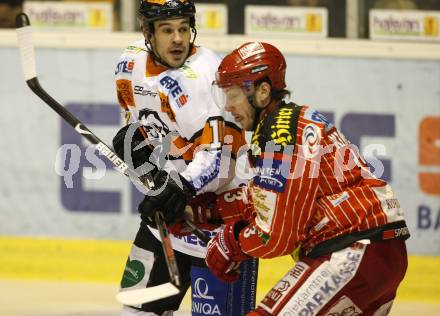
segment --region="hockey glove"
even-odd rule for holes
[[[139,174],[145,174],[149,171],[153,177],[157,170],[156,166],[150,162],[150,156],[152,153],[152,148],[145,142],[145,138],[137,126],[133,124],[129,124],[120,129],[114,137],[112,142],[116,154],[132,167],[137,168],[147,163]]]
[[[170,224],[176,221],[176,219],[183,217],[185,207],[190,199],[195,194],[194,190],[188,182],[176,172],[169,173],[163,170],[159,170],[154,177],[155,191],[150,195],[146,195],[142,202],[139,204],[138,209],[141,215],[142,220],[154,226],[153,219],[156,211],[162,211],[166,224]]]
[[[250,221],[252,216],[251,207],[248,202],[247,198],[246,187],[240,187],[224,192],[218,195],[216,200],[215,207],[211,212],[214,216],[222,217],[221,218],[225,224],[232,223],[242,220]]]
[[[209,192],[198,195],[191,199],[185,210],[185,216],[200,228],[211,230],[219,226],[223,223],[227,224],[242,220],[251,220],[251,215],[250,208],[247,202],[245,187],[239,187],[237,188],[223,192],[217,196],[215,193]],[[186,225],[183,219],[182,220],[169,227],[170,232],[177,236],[183,236],[191,234],[191,230]]]
[[[223,223],[232,223],[241,220],[249,220],[251,218],[247,203],[246,192],[242,189],[245,187],[239,187],[216,195],[215,193],[207,192],[197,196],[190,200],[189,204],[185,212],[187,216],[194,224],[199,225],[210,224],[219,226]]]
[[[226,224],[208,244],[207,255],[206,253],[205,261],[211,272],[220,280],[231,283],[237,281],[239,277],[239,266],[242,261],[250,258],[242,251],[238,242],[238,235],[243,228],[247,226],[247,222],[243,221],[239,221],[232,224]]]
[[[200,229],[205,229],[212,230],[221,225],[222,223],[220,215],[216,213],[214,214],[215,210],[215,206],[217,195],[211,192],[207,192],[196,196],[191,199],[188,204],[185,208],[185,217],[188,219]],[[184,236],[192,234],[192,229],[186,225],[185,219],[182,218],[170,226],[167,227],[171,233],[176,236]]]

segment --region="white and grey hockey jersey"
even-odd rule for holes
[[[168,171],[172,169],[177,170],[194,188],[197,194],[208,192],[222,192],[236,187],[244,181],[235,175],[235,160],[239,152],[242,154],[246,152],[246,142],[240,126],[224,108],[225,99],[222,92],[214,83],[216,70],[221,60],[213,51],[202,47],[194,47],[186,62],[179,69],[171,69],[155,64],[145,45],[144,40],[140,40],[127,47],[123,53],[115,70],[117,94],[119,103],[132,122],[140,121],[145,128],[150,143],[166,151],[166,155],[161,155],[163,162],[160,167]],[[173,240],[174,249],[195,254],[193,250],[186,249]]]

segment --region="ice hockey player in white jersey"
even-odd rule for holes
[[[124,111],[127,125],[116,134],[113,144],[117,153],[136,168],[150,164],[157,190],[145,196],[138,207],[142,221],[131,250],[121,283],[121,291],[158,285],[170,281],[158,234],[151,219],[158,209],[162,212],[173,234],[172,239],[181,276],[181,294],[139,306],[123,306],[122,315],[170,315],[178,309],[186,291],[191,284],[192,315],[243,315],[254,308],[258,261],[250,260],[241,265],[241,280],[231,285],[217,280],[206,267],[203,259],[206,252],[206,245],[186,231],[182,220],[184,212],[190,210],[193,221],[209,235],[213,236],[220,224],[253,215],[235,212],[242,209],[243,195],[239,184],[244,181],[235,177],[235,160],[245,142],[240,125],[224,109],[224,97],[221,91],[212,85],[220,59],[215,53],[208,49],[193,45],[196,36],[195,19],[195,7],[192,0],[144,0],[140,2],[139,15],[144,38],[128,46],[123,53],[115,70],[118,101]],[[140,122],[143,127],[127,137],[132,122]],[[149,145],[142,147],[145,137]],[[129,138],[128,154],[126,147]]]

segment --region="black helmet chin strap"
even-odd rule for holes
[[[170,65],[164,60],[154,51],[153,46],[150,41],[148,36],[145,39],[145,44],[148,50],[152,55],[153,59],[156,63],[159,63],[168,68],[177,68]],[[190,55],[193,49],[195,40],[197,35],[197,31],[195,28],[191,28],[192,31],[194,35],[193,39],[190,43],[188,53],[183,62],[183,64],[186,60]],[[182,63],[179,67],[183,65]]]

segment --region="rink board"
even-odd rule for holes
[[[126,241],[62,240],[19,238],[0,237],[0,279],[46,280],[69,281],[81,281],[118,284],[121,276],[130,247],[130,243]],[[407,274],[398,291],[398,301],[413,301],[440,304],[440,277],[437,270],[440,265],[440,257],[428,256],[410,256]],[[288,256],[267,260],[261,260],[260,265],[257,292],[257,299],[261,300],[266,292],[284,275],[293,264],[292,259]]]

